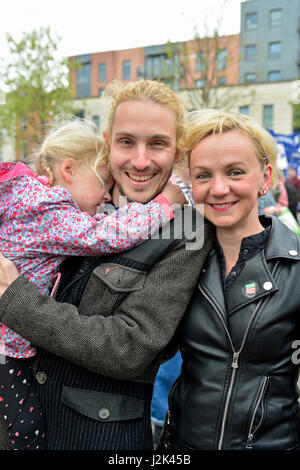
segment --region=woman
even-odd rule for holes
[[[199,283],[179,328],[179,339],[183,362],[182,372],[169,393],[169,409],[160,449],[175,450],[199,449],[204,450],[241,450],[245,449],[266,450],[299,449],[300,443],[298,392],[295,385],[298,376],[297,353],[292,349],[298,346],[300,298],[294,285],[300,278],[300,239],[274,217],[258,216],[258,198],[268,192],[275,169],[277,148],[269,134],[247,116],[229,114],[216,111],[199,112],[191,122],[187,138],[193,193],[196,204],[203,204],[205,217],[216,226],[216,239],[204,266]]]

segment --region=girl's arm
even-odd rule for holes
[[[56,190],[59,196],[51,199],[49,189],[46,198],[44,193],[27,203],[25,194],[22,214],[10,213],[11,220],[7,220],[9,236],[14,240],[9,251],[9,257],[30,257],[42,253],[58,255],[86,255],[90,256],[123,251],[139,244],[146,239],[161,226],[173,217],[173,212],[168,201],[163,195],[159,195],[155,199],[144,205],[139,203],[131,203],[109,214],[98,214],[94,217],[80,210],[66,191],[61,188]],[[3,245],[3,253],[8,256],[7,251]]]

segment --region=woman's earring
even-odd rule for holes
[[[262,189],[261,192],[262,197],[263,196],[266,195],[266,189]]]

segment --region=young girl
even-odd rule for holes
[[[1,250],[4,255],[14,261],[20,273],[37,286],[43,294],[50,294],[50,287],[58,273],[60,265],[68,255],[94,256],[126,250],[140,243],[163,224],[174,216],[170,205],[174,203],[184,204],[184,198],[176,186],[169,184],[161,194],[148,204],[131,203],[108,215],[96,212],[98,207],[111,200],[109,192],[113,185],[113,180],[107,168],[107,157],[104,145],[88,122],[75,121],[65,124],[48,134],[42,146],[36,164],[36,174],[23,163],[0,163],[0,215],[1,219],[0,230]],[[31,385],[30,374],[30,366],[25,359],[36,355],[36,350],[28,341],[6,327],[2,324],[2,351],[4,360],[0,361],[0,410],[8,427],[14,449],[45,448],[43,416]]]

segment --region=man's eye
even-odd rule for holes
[[[165,143],[161,141],[155,141],[151,144],[156,147],[161,147],[165,145]]]
[[[118,142],[122,145],[130,145],[131,141],[128,139],[122,139]]]
[[[198,175],[197,174],[196,179],[204,181],[208,179],[209,179],[210,175],[207,173],[202,173]]]

